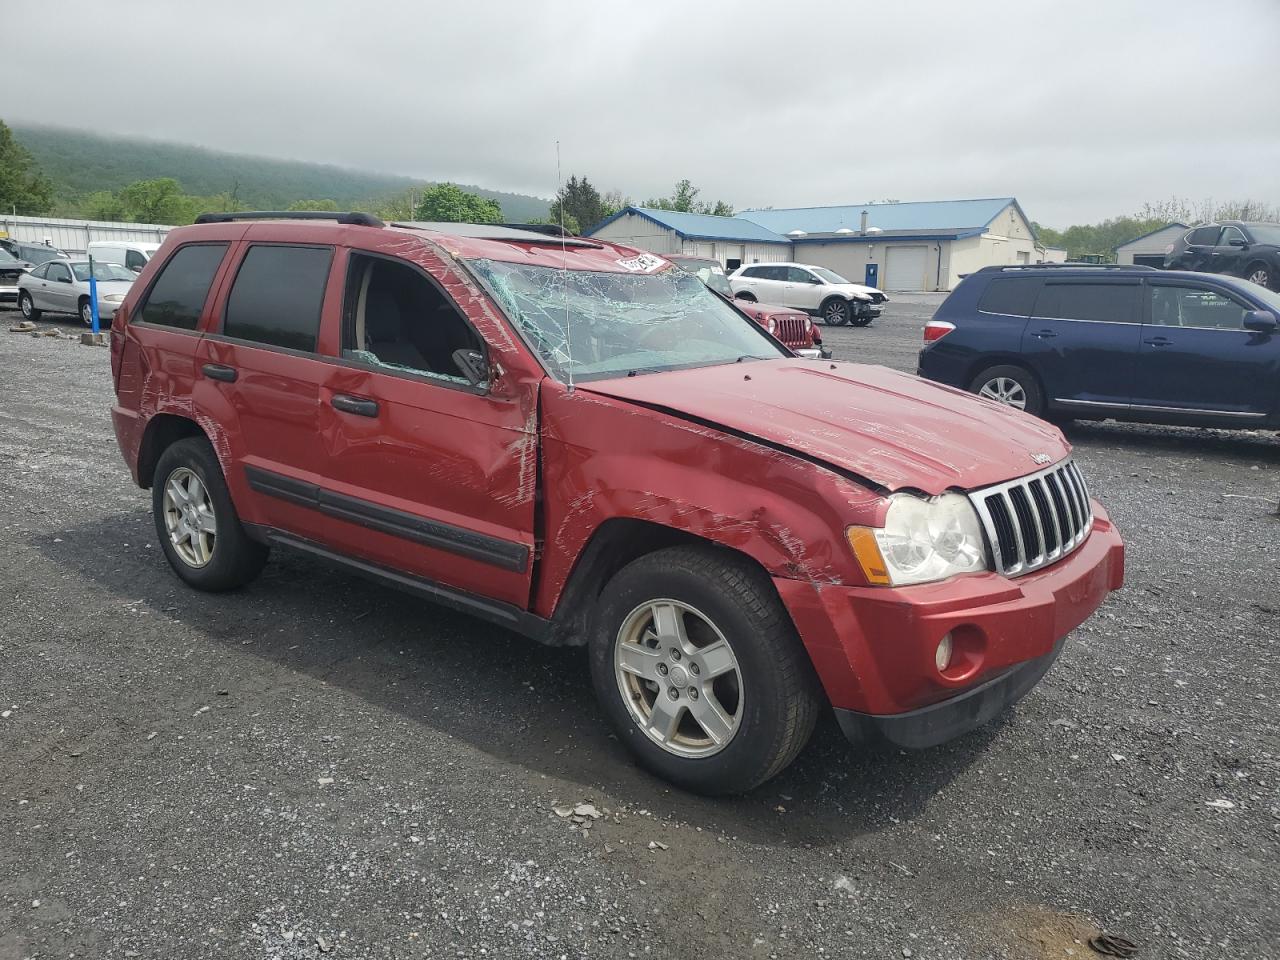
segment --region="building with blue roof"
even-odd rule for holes
[[[746,210],[730,218],[630,206],[594,227],[587,234],[662,254],[686,254],[718,259],[729,271],[750,263],[793,262],[824,266],[856,282],[868,282],[890,291],[951,290],[963,275],[989,265],[1045,262],[1047,253],[1015,197]]]

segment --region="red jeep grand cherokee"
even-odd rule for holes
[[[796,359],[692,276],[655,255],[584,239],[465,224],[385,224],[364,214],[229,214],[172,231],[115,315],[112,330],[115,432],[137,483],[151,488],[159,541],[178,576],[199,589],[226,590],[251,581],[279,545],[488,619],[547,643],[587,645],[597,697],[621,739],[650,770],[704,793],[748,790],[782,770],[804,746],[820,709],[830,703],[846,733],[918,748],[938,743],[983,723],[1038,682],[1075,628],[1123,581],[1123,544],[1102,507],[1092,500],[1059,430],[1009,408],[879,367]]]

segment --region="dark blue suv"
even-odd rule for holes
[[[987,267],[963,279],[926,325],[918,372],[923,377],[976,393],[1042,417],[1061,419],[1106,419],[1239,428],[1280,427],[1280,295],[1249,281],[1221,275],[1162,271],[1148,267],[1064,265]]]

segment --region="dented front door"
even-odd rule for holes
[[[534,546],[534,509],[537,473],[537,385],[541,372],[522,372],[521,358],[513,355],[490,305],[467,279],[433,254],[417,251],[404,260],[428,271],[486,341],[494,369],[502,373],[482,387],[354,360],[332,364],[321,388],[318,407],[320,452],[326,476],[322,497],[326,514],[334,518],[324,536],[327,546],[431,581],[524,608],[528,605]],[[403,253],[392,246],[377,252],[387,256]],[[430,317],[411,317],[406,322],[430,322]]]

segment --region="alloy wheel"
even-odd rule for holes
[[[206,486],[193,471],[185,467],[180,467],[171,473],[165,483],[163,498],[163,513],[165,526],[175,553],[189,566],[199,568],[209,563],[214,552],[217,530],[216,515]]]
[[[1265,268],[1258,268],[1249,275],[1249,280],[1264,287],[1269,287],[1270,283],[1270,278],[1269,271]]]
[[[706,615],[681,601],[660,598],[639,605],[623,621],[614,644],[614,666],[618,687],[631,718],[649,739],[668,752],[682,757],[705,758],[725,748],[736,734],[742,718],[743,698],[741,671],[729,641]]]
[[[837,300],[828,304],[824,312],[825,318],[828,323],[835,325],[843,325],[847,323],[849,319],[849,308],[848,304]]]
[[[29,295],[24,294],[20,299],[20,309],[24,319],[28,320],[32,319],[33,309],[33,304]]]
[[[1021,383],[1014,379],[1006,377],[996,377],[984,383],[978,392],[979,395],[1020,410],[1025,410],[1027,402],[1026,392]]]
[[[80,312],[80,318],[85,326],[92,326],[92,308],[89,302],[86,302],[81,305]]]

